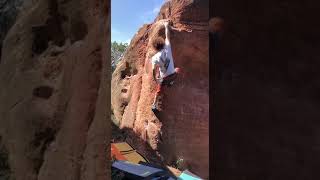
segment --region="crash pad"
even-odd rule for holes
[[[182,172],[178,179],[179,180],[202,180],[202,179],[194,174],[187,170],[186,170]]]
[[[162,174],[166,174],[166,172],[162,169],[151,167],[140,164],[132,163],[128,161],[115,161],[112,165],[112,167],[117,169],[125,173],[125,174],[129,174],[133,177],[138,178],[136,179],[141,179],[149,177],[154,177],[158,176]]]
[[[145,158],[140,154],[131,146],[127,143],[126,142],[123,142],[119,143],[112,143],[111,146],[111,151],[112,156],[113,156],[118,160],[126,160],[130,162],[138,164],[140,162],[148,162],[146,158]]]

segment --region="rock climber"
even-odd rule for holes
[[[170,31],[169,26],[170,28],[169,22],[168,20],[164,20],[163,24],[165,28],[165,41],[162,37],[158,37],[154,39],[152,43],[153,47],[157,52],[151,59],[152,67],[152,71],[154,80],[157,82],[157,89],[152,107],[152,111],[154,112],[158,112],[162,110],[160,106],[162,95],[163,88],[166,86],[169,87],[174,84],[173,83],[177,76],[177,73],[179,73],[180,69],[174,67],[174,62],[172,54],[170,39]],[[160,78],[157,77],[157,70],[159,70],[159,74]]]

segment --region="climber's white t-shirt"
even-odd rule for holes
[[[152,63],[152,67],[153,69],[156,64],[160,66],[160,77],[163,78],[175,73],[173,58],[172,54],[171,45],[167,40],[165,43],[165,44],[164,48],[153,56],[151,61]]]

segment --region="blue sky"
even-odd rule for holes
[[[131,0],[111,0],[111,41],[124,42],[128,43],[134,35],[143,24],[149,23],[153,22],[165,0],[135,0],[137,1]]]

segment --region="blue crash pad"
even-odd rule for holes
[[[186,170],[182,172],[178,179],[181,180],[203,180],[201,178],[191,173],[190,171]]]
[[[115,161],[112,165],[112,167],[120,170],[126,173],[142,178],[150,177],[163,174],[165,173],[165,171],[161,169],[147,166],[140,164],[136,164],[126,161]]]

